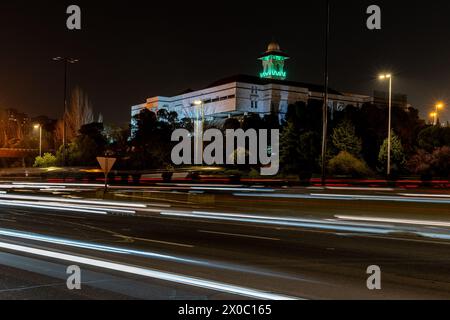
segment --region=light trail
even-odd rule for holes
[[[196,264],[202,264],[202,262],[168,255],[160,254],[152,252],[107,246],[79,241],[69,240],[36,234],[17,231],[4,229],[0,229],[0,235],[2,236],[14,238],[41,242],[60,245],[71,247],[98,251],[103,252],[140,256],[172,261]]]
[[[233,214],[213,213],[197,212],[161,212],[161,216],[166,216],[190,218],[205,219],[224,221],[228,221],[250,223],[262,224],[266,225],[285,226],[318,229],[334,231],[341,231],[365,233],[386,234],[394,231],[384,227],[352,226],[353,225],[335,223],[331,222],[315,220],[306,220],[291,218],[283,218],[266,216]]]
[[[128,203],[124,202],[115,201],[115,202],[99,200],[93,200],[75,199],[56,197],[27,196],[23,195],[6,194],[0,194],[0,199],[7,199],[30,200],[44,201],[57,202],[68,203],[87,204],[109,206],[121,207],[138,208],[147,208],[147,205],[143,204]]]
[[[56,211],[61,211],[81,213],[87,213],[94,214],[107,215],[108,214],[106,210],[105,209],[101,210],[94,210],[81,208],[81,207],[77,208],[65,207],[49,205],[38,204],[34,204],[27,202],[12,201],[8,201],[2,200],[4,201],[0,201],[0,206],[15,207],[23,208],[44,209]]]
[[[405,193],[403,194],[399,194],[399,195],[407,197],[423,197],[440,198],[450,198],[450,194],[409,194]]]
[[[201,212],[161,212],[161,215],[185,218],[203,219],[219,221],[230,221],[242,223],[252,223],[265,225],[282,226],[310,229],[325,230],[334,232],[340,235],[340,232],[344,232],[364,234],[391,235],[390,234],[402,233],[439,239],[450,240],[450,234],[446,231],[440,233],[420,230],[392,225],[385,225],[377,224],[372,225],[357,223],[342,222],[331,220],[311,220],[253,215],[217,213]],[[371,221],[374,222],[389,222],[393,223],[395,221]]]
[[[12,185],[28,186],[32,186],[49,187],[89,187],[100,188],[104,188],[104,184],[96,184],[76,183],[42,183],[24,182],[14,183],[13,181]]]
[[[136,275],[195,287],[216,291],[252,298],[266,300],[301,300],[298,298],[281,295],[224,283],[200,279],[192,277],[137,267],[106,261],[83,257],[75,255],[59,253],[47,250],[37,249],[23,246],[0,242],[0,248],[39,256],[81,264],[96,267],[113,271]]]
[[[351,201],[386,201],[395,202],[418,203],[447,204],[450,204],[450,199],[433,199],[421,197],[411,198],[413,197],[383,196],[357,195],[327,194],[309,194],[311,195],[303,194],[279,194],[245,193],[235,193],[232,195],[239,197],[247,197],[270,198],[300,199],[311,200],[328,200]]]
[[[217,269],[243,273],[244,272],[258,275],[266,277],[275,277],[292,280],[293,281],[300,281],[312,283],[319,283],[317,280],[302,278],[298,277],[294,277],[280,273],[275,273],[271,271],[257,269],[244,266],[226,263],[180,257],[147,251],[137,250],[108,246],[97,244],[65,239],[13,230],[4,229],[0,229],[0,236],[9,237],[9,238],[27,240],[60,245],[70,247],[103,252],[127,255],[132,255],[161,260],[170,261],[178,263],[191,264],[204,267]],[[137,240],[145,240],[143,239],[133,238]],[[148,241],[153,241],[150,239],[144,239]],[[164,243],[169,245],[169,242]]]
[[[190,187],[191,190],[208,191],[229,191],[248,192],[265,192],[269,193],[274,192],[276,191],[273,189],[253,188],[244,188],[224,187],[200,187],[196,186],[194,187]]]
[[[431,226],[446,227],[450,227],[450,222],[438,221],[421,220],[407,219],[381,218],[383,217],[362,217],[350,216],[336,215],[335,217],[342,220],[359,221],[377,222],[405,224],[412,225]]]
[[[59,210],[64,211],[85,213],[106,214],[110,213],[115,214],[133,215],[137,212],[129,210],[125,210],[121,208],[97,207],[85,205],[80,205],[62,206],[63,204],[59,203],[40,201],[36,202],[30,201],[8,200],[0,200],[0,205],[6,206],[21,207],[26,207],[38,209],[44,209]]]
[[[250,235],[240,234],[230,233],[218,232],[202,230],[198,230],[199,233],[203,233],[217,235],[221,235],[235,237],[249,238],[253,239],[264,240],[277,241],[281,241],[280,239],[274,238],[263,237]]]

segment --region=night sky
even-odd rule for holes
[[[288,80],[322,84],[323,80],[324,16],[324,1],[295,1],[295,6],[286,1],[220,1],[196,2],[154,1],[17,1],[1,0],[0,8],[0,108],[15,108],[35,116],[44,114],[56,118],[62,115],[63,67],[50,59],[56,56],[80,57],[81,62],[71,68],[70,86],[78,85],[87,92],[92,101],[95,111],[103,113],[106,121],[123,124],[130,120],[130,106],[144,102],[146,98],[157,95],[175,95],[189,88],[198,89],[224,77],[239,73],[255,75],[259,74],[260,64],[256,59],[272,39],[276,39],[292,58],[288,63]],[[379,72],[387,70],[395,73],[394,91],[407,94],[413,106],[420,109],[425,118],[436,100],[443,100],[450,104],[450,1],[397,1],[333,0],[330,57],[330,86],[341,91],[369,94],[375,89],[386,89],[386,83],[380,83],[376,77]],[[67,31],[66,26],[66,7],[71,4],[79,4],[83,10],[82,31]],[[371,4],[378,4],[382,7],[383,21],[382,31],[369,31],[366,27],[366,7]],[[450,120],[450,106],[447,111],[441,120]]]

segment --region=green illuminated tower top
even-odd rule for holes
[[[269,79],[284,80],[287,78],[287,74],[285,70],[285,61],[291,58],[287,54],[282,51],[278,43],[274,42],[270,43],[266,52],[258,59],[262,61],[263,66],[263,70],[260,74],[260,78]]]

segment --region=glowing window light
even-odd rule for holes
[[[260,77],[262,78],[275,77],[280,77],[285,78],[287,77],[287,73],[284,71],[269,70],[269,71],[264,72],[260,73]]]

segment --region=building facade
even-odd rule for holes
[[[132,107],[132,113],[133,117],[145,109],[157,112],[162,109],[176,112],[180,118],[196,118],[198,113],[200,103],[205,117],[214,120],[245,116],[249,114],[258,114],[262,116],[272,113],[278,114],[281,120],[285,115],[289,105],[299,102],[307,102],[311,100],[323,100],[325,87],[311,84],[290,81],[286,80],[287,76],[285,63],[290,57],[282,51],[277,43],[271,43],[265,53],[258,58],[262,63],[262,71],[260,76],[238,75],[220,80],[203,89],[184,93],[176,96],[166,97],[161,96],[150,98],[144,103]],[[333,111],[340,111],[349,105],[359,107],[366,103],[373,103],[373,97],[339,92],[329,89],[329,108]]]

